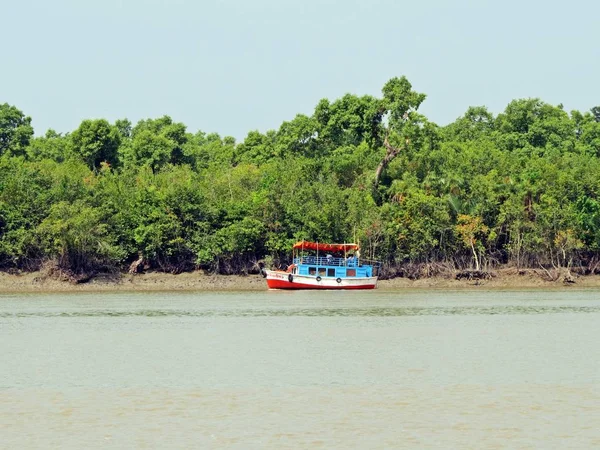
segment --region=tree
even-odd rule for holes
[[[46,161],[42,163],[23,161],[16,158],[0,158],[0,267],[38,268],[43,252],[39,252],[34,230],[47,215],[49,206],[53,204],[55,200],[52,190],[55,185],[54,171],[58,164],[51,161]]]
[[[274,138],[275,132],[263,134],[256,130],[249,132],[243,142],[238,145],[235,149],[235,163],[246,162],[251,162],[257,164],[263,164],[275,157]]]
[[[148,130],[146,130],[136,133],[125,153],[123,158],[125,163],[130,166],[147,166],[151,168],[153,172],[157,172],[162,167],[170,162],[174,146],[176,145],[173,141],[162,135],[157,135]]]
[[[386,152],[376,169],[374,182],[376,189],[382,174],[386,167],[399,153],[410,145],[412,139],[419,131],[425,121],[423,117],[415,112],[427,96],[413,91],[410,82],[404,77],[392,79],[385,84],[382,90],[383,94],[382,107],[383,116],[387,121],[387,125],[383,125],[381,131],[384,135],[383,143]]]
[[[575,123],[570,119],[568,114],[563,110],[562,105],[554,106],[544,102],[537,98],[514,100],[506,107],[505,111],[496,118],[496,129],[501,132],[497,137],[500,145],[509,151],[524,150],[528,154],[534,153],[543,154],[547,150],[557,149],[562,152],[572,150],[575,146],[574,141],[576,136],[575,129]]]
[[[401,196],[396,197],[397,204],[388,205],[391,216],[387,226],[395,248],[394,254],[400,261],[407,259],[413,262],[423,262],[438,259],[442,253],[443,241],[447,241],[447,236],[450,226],[450,218],[444,200],[428,194],[414,185],[406,187]]]
[[[127,140],[120,150],[122,161],[130,166],[139,166],[144,165],[152,168],[155,172],[167,164],[181,164],[192,162],[194,158],[185,151],[190,137],[186,132],[186,126],[181,123],[174,123],[168,115],[157,119],[141,120],[130,132],[131,139]],[[121,133],[127,133],[126,123],[120,120]]]
[[[298,114],[292,121],[284,122],[277,133],[275,144],[275,151],[276,155],[281,156],[289,154],[300,155],[315,157],[319,156],[317,149],[317,123],[314,119],[301,114]]]
[[[64,136],[51,129],[49,129],[43,137],[36,137],[32,139],[28,148],[27,149],[27,155],[30,160],[37,160],[50,159],[58,162],[62,162],[68,159],[70,147],[70,141],[68,136]]]
[[[132,124],[129,120],[125,118],[126,119],[120,119],[115,121],[115,126],[118,131],[120,135],[122,140],[130,138],[132,133]]]
[[[321,146],[322,153],[327,153],[338,147],[351,145],[355,146],[365,141],[371,145],[376,146],[381,144],[378,128],[380,124],[383,113],[380,100],[370,96],[359,97],[351,94],[347,94],[333,102],[323,98],[316,106],[313,117],[317,125],[318,140]]]
[[[123,256],[121,249],[113,243],[113,236],[109,236],[105,220],[98,209],[90,207],[80,200],[73,203],[61,202],[52,205],[49,216],[38,226],[37,230],[47,255],[56,257],[60,268],[70,270],[77,274],[90,272],[95,270],[115,267]]]
[[[477,107],[469,107],[465,114],[447,127],[447,130],[450,134],[450,139],[454,139],[460,141],[468,141],[478,139],[482,137],[490,137],[491,133],[494,129],[495,121],[493,114],[490,113],[484,105]]]
[[[475,260],[475,270],[480,271],[480,259],[478,255],[483,248],[481,241],[485,236],[489,229],[482,221],[480,217],[475,217],[462,214],[458,216],[458,222],[455,228],[463,244],[472,251],[474,262]]]
[[[78,128],[71,135],[72,148],[74,153],[92,169],[98,169],[103,161],[115,166],[118,162],[117,153],[121,139],[119,132],[116,127],[112,126],[104,119],[96,120],[84,120]]]
[[[5,103],[0,106],[0,155],[7,153],[15,156],[24,155],[33,135],[33,129],[31,125],[31,118],[26,116],[19,110],[15,107]]]

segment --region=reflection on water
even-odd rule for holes
[[[600,340],[600,291],[480,291],[458,292],[424,291],[327,292],[74,294],[0,295],[0,448],[541,448],[599,448],[600,364],[597,357],[597,344]]]

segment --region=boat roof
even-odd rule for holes
[[[293,249],[312,250],[318,251],[341,252],[347,252],[353,250],[359,250],[359,245],[354,243],[334,244],[336,243],[324,243],[304,241],[301,241],[294,244]]]

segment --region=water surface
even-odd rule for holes
[[[369,292],[282,292],[42,294],[0,295],[0,447],[13,448],[304,448],[591,448],[600,446],[600,358],[600,290],[538,291],[375,291]]]

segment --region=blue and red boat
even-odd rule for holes
[[[294,244],[292,257],[293,263],[285,270],[269,270],[263,269],[262,274],[266,279],[269,289],[328,289],[332,290],[347,289],[372,289],[376,288],[380,264],[377,262],[362,260],[360,256],[360,248],[358,244],[351,243],[335,244],[302,241]]]

